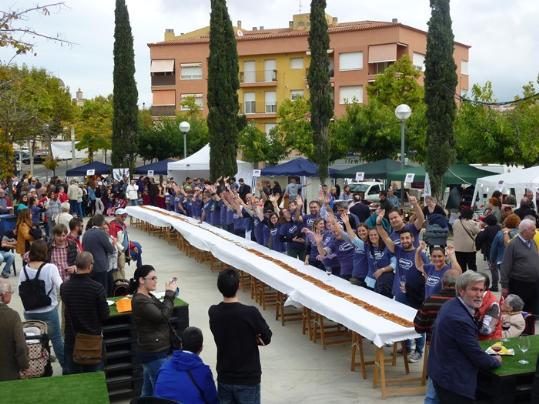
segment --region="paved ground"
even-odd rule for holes
[[[290,403],[294,402],[327,403],[423,403],[422,397],[398,397],[381,400],[379,390],[372,389],[372,369],[368,373],[368,380],[363,380],[357,370],[354,374],[350,370],[350,346],[332,346],[323,351],[321,345],[310,342],[306,336],[302,335],[299,322],[289,323],[283,328],[275,319],[275,309],[271,308],[262,313],[273,331],[273,339],[269,346],[261,348],[261,358],[263,371],[262,380],[262,399],[264,403]],[[179,279],[181,298],[189,303],[190,325],[202,328],[205,340],[204,349],[201,356],[205,363],[209,364],[215,374],[216,348],[209,328],[207,311],[210,305],[220,301],[221,297],[216,287],[217,273],[212,273],[207,265],[202,265],[184,255],[175,246],[171,246],[165,241],[133,228],[129,230],[132,239],[141,242],[143,249],[143,262],[155,266],[159,279],[158,284],[162,289],[165,281],[176,275]],[[19,297],[15,293],[11,306],[20,312],[22,318],[22,305]],[[391,374],[398,376],[404,374],[402,360],[397,368],[391,369]],[[254,304],[248,293],[241,293],[241,302],[248,304]],[[366,355],[372,359],[372,345],[366,343]],[[419,364],[412,364],[412,372],[419,374]],[[127,267],[127,275],[133,275],[133,267]],[[60,374],[59,367],[55,362],[55,375]],[[12,276],[11,281],[16,287],[16,280]],[[16,264],[20,269],[20,261]]]

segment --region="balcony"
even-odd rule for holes
[[[240,113],[245,115],[247,119],[273,118],[277,116],[277,103],[269,104],[258,104],[258,109],[256,101],[247,101],[240,105]]]
[[[170,72],[172,73],[153,73],[151,76],[151,85],[152,87],[157,86],[175,86],[176,82],[175,81],[175,76],[174,72]]]
[[[262,70],[260,71],[248,71],[240,72],[240,87],[244,88],[249,87],[272,87],[277,85],[277,70]]]
[[[175,116],[176,112],[176,107],[173,105],[165,105],[163,106],[153,106],[150,108],[151,112],[152,117],[167,116]]]

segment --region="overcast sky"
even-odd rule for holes
[[[471,46],[469,68],[471,83],[483,83],[488,80],[492,81],[497,101],[510,100],[521,91],[522,84],[537,78],[539,71],[539,0],[452,0],[451,9],[455,39]],[[115,0],[65,0],[66,6],[52,12],[50,16],[35,14],[23,23],[51,36],[57,35],[76,44],[64,47],[49,41],[37,40],[36,56],[17,56],[13,63],[42,67],[61,78],[74,94],[77,88],[81,88],[86,98],[112,93],[114,10]],[[127,0],[134,40],[137,85],[139,93],[139,105],[151,106],[148,42],[162,41],[165,28],[173,28],[177,34],[209,25],[210,0]],[[425,30],[430,14],[429,0],[328,0],[327,12],[341,21],[376,20],[390,21],[394,18],[405,24]],[[229,13],[234,24],[240,19],[244,28],[263,26],[267,28],[286,27],[293,14],[299,11],[308,12],[310,2],[306,0],[272,0],[266,1],[240,0],[228,0]],[[37,0],[2,0],[0,10],[17,10],[35,5]],[[13,49],[0,48],[0,60],[5,62],[13,56]]]

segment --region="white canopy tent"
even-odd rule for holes
[[[484,206],[486,201],[495,190],[499,190],[505,194],[513,194],[517,201],[517,206],[523,196],[527,188],[535,192],[539,191],[539,166],[524,169],[515,168],[511,172],[479,178],[477,179],[474,194],[474,202],[477,194],[479,197],[479,202],[478,207]]]
[[[72,158],[72,141],[56,141],[51,143],[51,146],[53,158],[60,160],[68,160]],[[82,159],[87,157],[87,149],[79,150],[75,149],[75,159]]]
[[[173,177],[176,182],[181,183],[187,177],[195,178],[197,177],[208,178],[210,169],[210,146],[208,144],[200,150],[184,159],[177,161],[168,163],[168,174]],[[235,175],[236,179],[243,178],[247,184],[250,184],[252,179],[253,167],[251,163],[238,160],[237,162],[238,168],[238,173]]]

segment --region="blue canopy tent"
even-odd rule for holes
[[[267,167],[261,170],[261,176],[304,176],[311,177],[318,176],[318,165],[307,159],[300,157],[293,160],[278,165]],[[330,168],[329,172],[330,176],[334,170]]]
[[[157,162],[141,166],[136,168],[134,173],[137,174],[147,175],[148,171],[153,171],[157,175],[168,175],[168,163],[171,162],[178,161],[174,159],[166,159]]]
[[[112,174],[112,166],[96,161],[77,167],[70,169],[66,171],[66,176],[70,177],[81,176],[86,176],[89,169],[90,170],[94,170],[94,175],[108,174]]]

